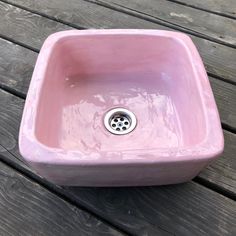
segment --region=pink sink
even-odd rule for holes
[[[190,180],[222,152],[224,143],[218,112],[207,76],[204,67],[197,51],[190,38],[181,33],[153,30],[94,30],[78,31],[74,30],[53,34],[46,40],[40,52],[28,93],[20,130],[19,144],[21,153],[27,162],[41,175],[55,183],[62,185],[99,186],[157,185],[178,183]]]

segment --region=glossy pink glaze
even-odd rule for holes
[[[20,130],[20,151],[25,158],[39,173],[55,183],[66,185],[108,186],[145,185],[179,183],[190,179],[197,175],[199,171],[223,151],[223,137],[219,117],[213,96],[204,67],[197,51],[190,38],[181,33],[153,30],[95,30],[77,31],[73,30],[53,34],[46,40],[40,52],[28,93]],[[125,135],[115,135],[108,132],[103,124],[103,118],[107,111],[116,107],[120,107],[128,109],[136,115],[138,123],[134,131]]]

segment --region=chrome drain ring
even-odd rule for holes
[[[134,114],[130,111],[126,109],[122,108],[114,108],[107,112],[104,118],[104,125],[108,131],[114,134],[121,135],[127,134],[134,130],[135,126],[136,128],[137,120]]]

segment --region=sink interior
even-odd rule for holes
[[[163,148],[192,147],[203,141],[206,134],[206,127],[203,108],[200,97],[197,82],[187,49],[181,41],[169,37],[141,35],[84,35],[66,37],[59,40],[55,45],[49,60],[40,94],[40,98],[38,103],[35,135],[38,140],[46,146],[68,150],[79,150],[83,152],[100,151],[115,151]],[[104,116],[109,110],[116,107],[122,107],[133,112],[137,119],[137,126],[131,133],[124,135],[114,135],[107,131],[103,123]]]

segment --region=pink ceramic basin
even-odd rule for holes
[[[40,52],[28,93],[20,130],[19,144],[21,153],[28,163],[40,174],[55,183],[63,185],[102,186],[155,185],[178,183],[190,180],[223,151],[223,137],[218,113],[212,92],[204,67],[197,51],[190,38],[181,33],[153,30],[94,30],[78,31],[74,30],[53,34],[46,40]],[[104,117],[112,108],[121,108],[126,109],[133,113],[138,121],[132,132],[120,135],[111,133],[104,125]]]

